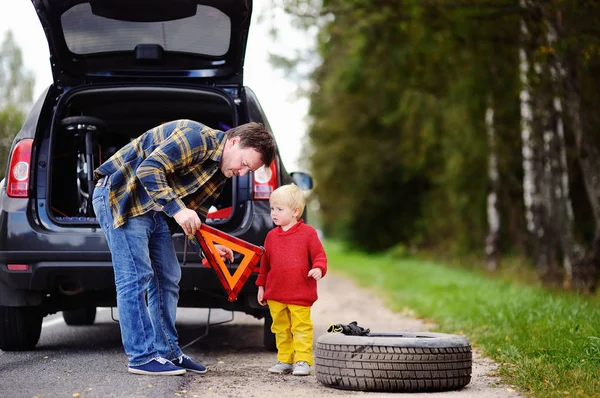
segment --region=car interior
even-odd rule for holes
[[[58,104],[60,116],[54,125],[51,134],[51,159],[49,195],[50,201],[49,205],[50,213],[57,223],[88,224],[96,222],[89,193],[94,191],[93,170],[133,139],[150,129],[168,121],[185,118],[195,120],[215,129],[226,130],[237,124],[237,118],[233,107],[227,99],[216,92],[169,88],[139,87],[135,88],[107,88],[82,91],[69,96]],[[225,187],[219,202],[231,206],[231,181],[228,181],[229,189]]]

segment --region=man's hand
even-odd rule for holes
[[[266,302],[268,301],[264,300],[264,288],[263,286],[259,286],[258,288],[257,299],[258,303],[262,306],[264,306],[268,303]]]
[[[224,262],[227,258],[228,259],[232,262],[234,261],[234,257],[232,249],[228,248],[228,247],[216,244],[215,243],[215,247],[217,250],[218,254]]]
[[[313,278],[318,281],[318,280],[322,278],[322,270],[319,268],[314,268],[309,271],[308,276]]]
[[[183,230],[186,235],[194,235],[197,230],[201,227],[201,222],[199,217],[197,213],[190,209],[186,208],[177,212],[173,217],[177,223],[181,226]]]

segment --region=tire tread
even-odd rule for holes
[[[443,391],[460,389],[470,383],[472,368],[472,351],[470,345],[462,347],[421,347],[423,348],[365,345],[328,344],[317,342],[315,353],[315,367],[317,380],[324,385],[340,389],[389,392],[400,391],[408,392],[425,391]]]

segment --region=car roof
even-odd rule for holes
[[[243,66],[253,0],[32,0],[46,35],[50,49],[52,72],[56,84],[67,85],[85,81],[131,78],[153,80],[164,78],[192,79],[212,84],[216,82],[242,84]]]

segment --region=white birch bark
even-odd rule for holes
[[[557,239],[553,231],[551,190],[552,185],[548,177],[550,170],[544,141],[552,137],[552,131],[548,134],[547,128],[551,113],[548,104],[553,95],[544,84],[550,78],[544,65],[535,61],[535,53],[531,48],[537,48],[544,37],[539,37],[541,33],[536,18],[526,19],[539,12],[536,3],[530,5],[526,0],[521,0],[520,4],[526,12],[520,22],[520,27],[523,44],[519,51],[520,63],[520,78],[522,86],[520,96],[522,148],[524,177],[523,182],[523,189],[526,219],[531,240],[538,277],[547,285],[558,286],[561,282],[561,278],[556,245]]]
[[[519,48],[520,76],[521,85],[520,98],[521,136],[522,140],[523,176],[523,191],[527,228],[530,234],[535,234],[538,227],[534,224],[533,201],[535,194],[535,184],[536,176],[534,175],[533,158],[533,150],[531,140],[532,131],[533,115],[531,104],[531,95],[529,89],[529,64],[525,48]],[[528,37],[527,28],[525,22],[521,19],[520,24],[521,33],[524,38]],[[526,7],[525,0],[520,0],[521,7]]]
[[[498,203],[499,175],[495,133],[494,124],[494,112],[492,100],[489,100],[485,116],[485,123],[488,142],[488,177],[490,189],[487,198],[487,209],[488,231],[485,250],[486,256],[486,263],[488,270],[492,271],[498,269],[498,248],[500,224],[500,216],[498,208]]]
[[[569,187],[569,178],[563,120],[563,112],[561,98],[555,94],[553,102],[553,111],[556,116],[555,123],[554,148],[550,150],[550,157],[553,161],[552,167],[553,171],[552,182],[554,186],[553,199],[555,206],[554,212],[555,229],[558,235],[563,255],[563,269],[565,270],[566,282],[570,284],[573,277],[573,269],[583,261],[584,255],[584,249],[576,240],[573,233],[574,227],[574,217]],[[556,58],[550,66],[552,82],[558,93],[563,85],[562,78],[567,75]],[[557,39],[557,31],[547,17],[546,22],[547,41],[550,48],[555,46]]]

